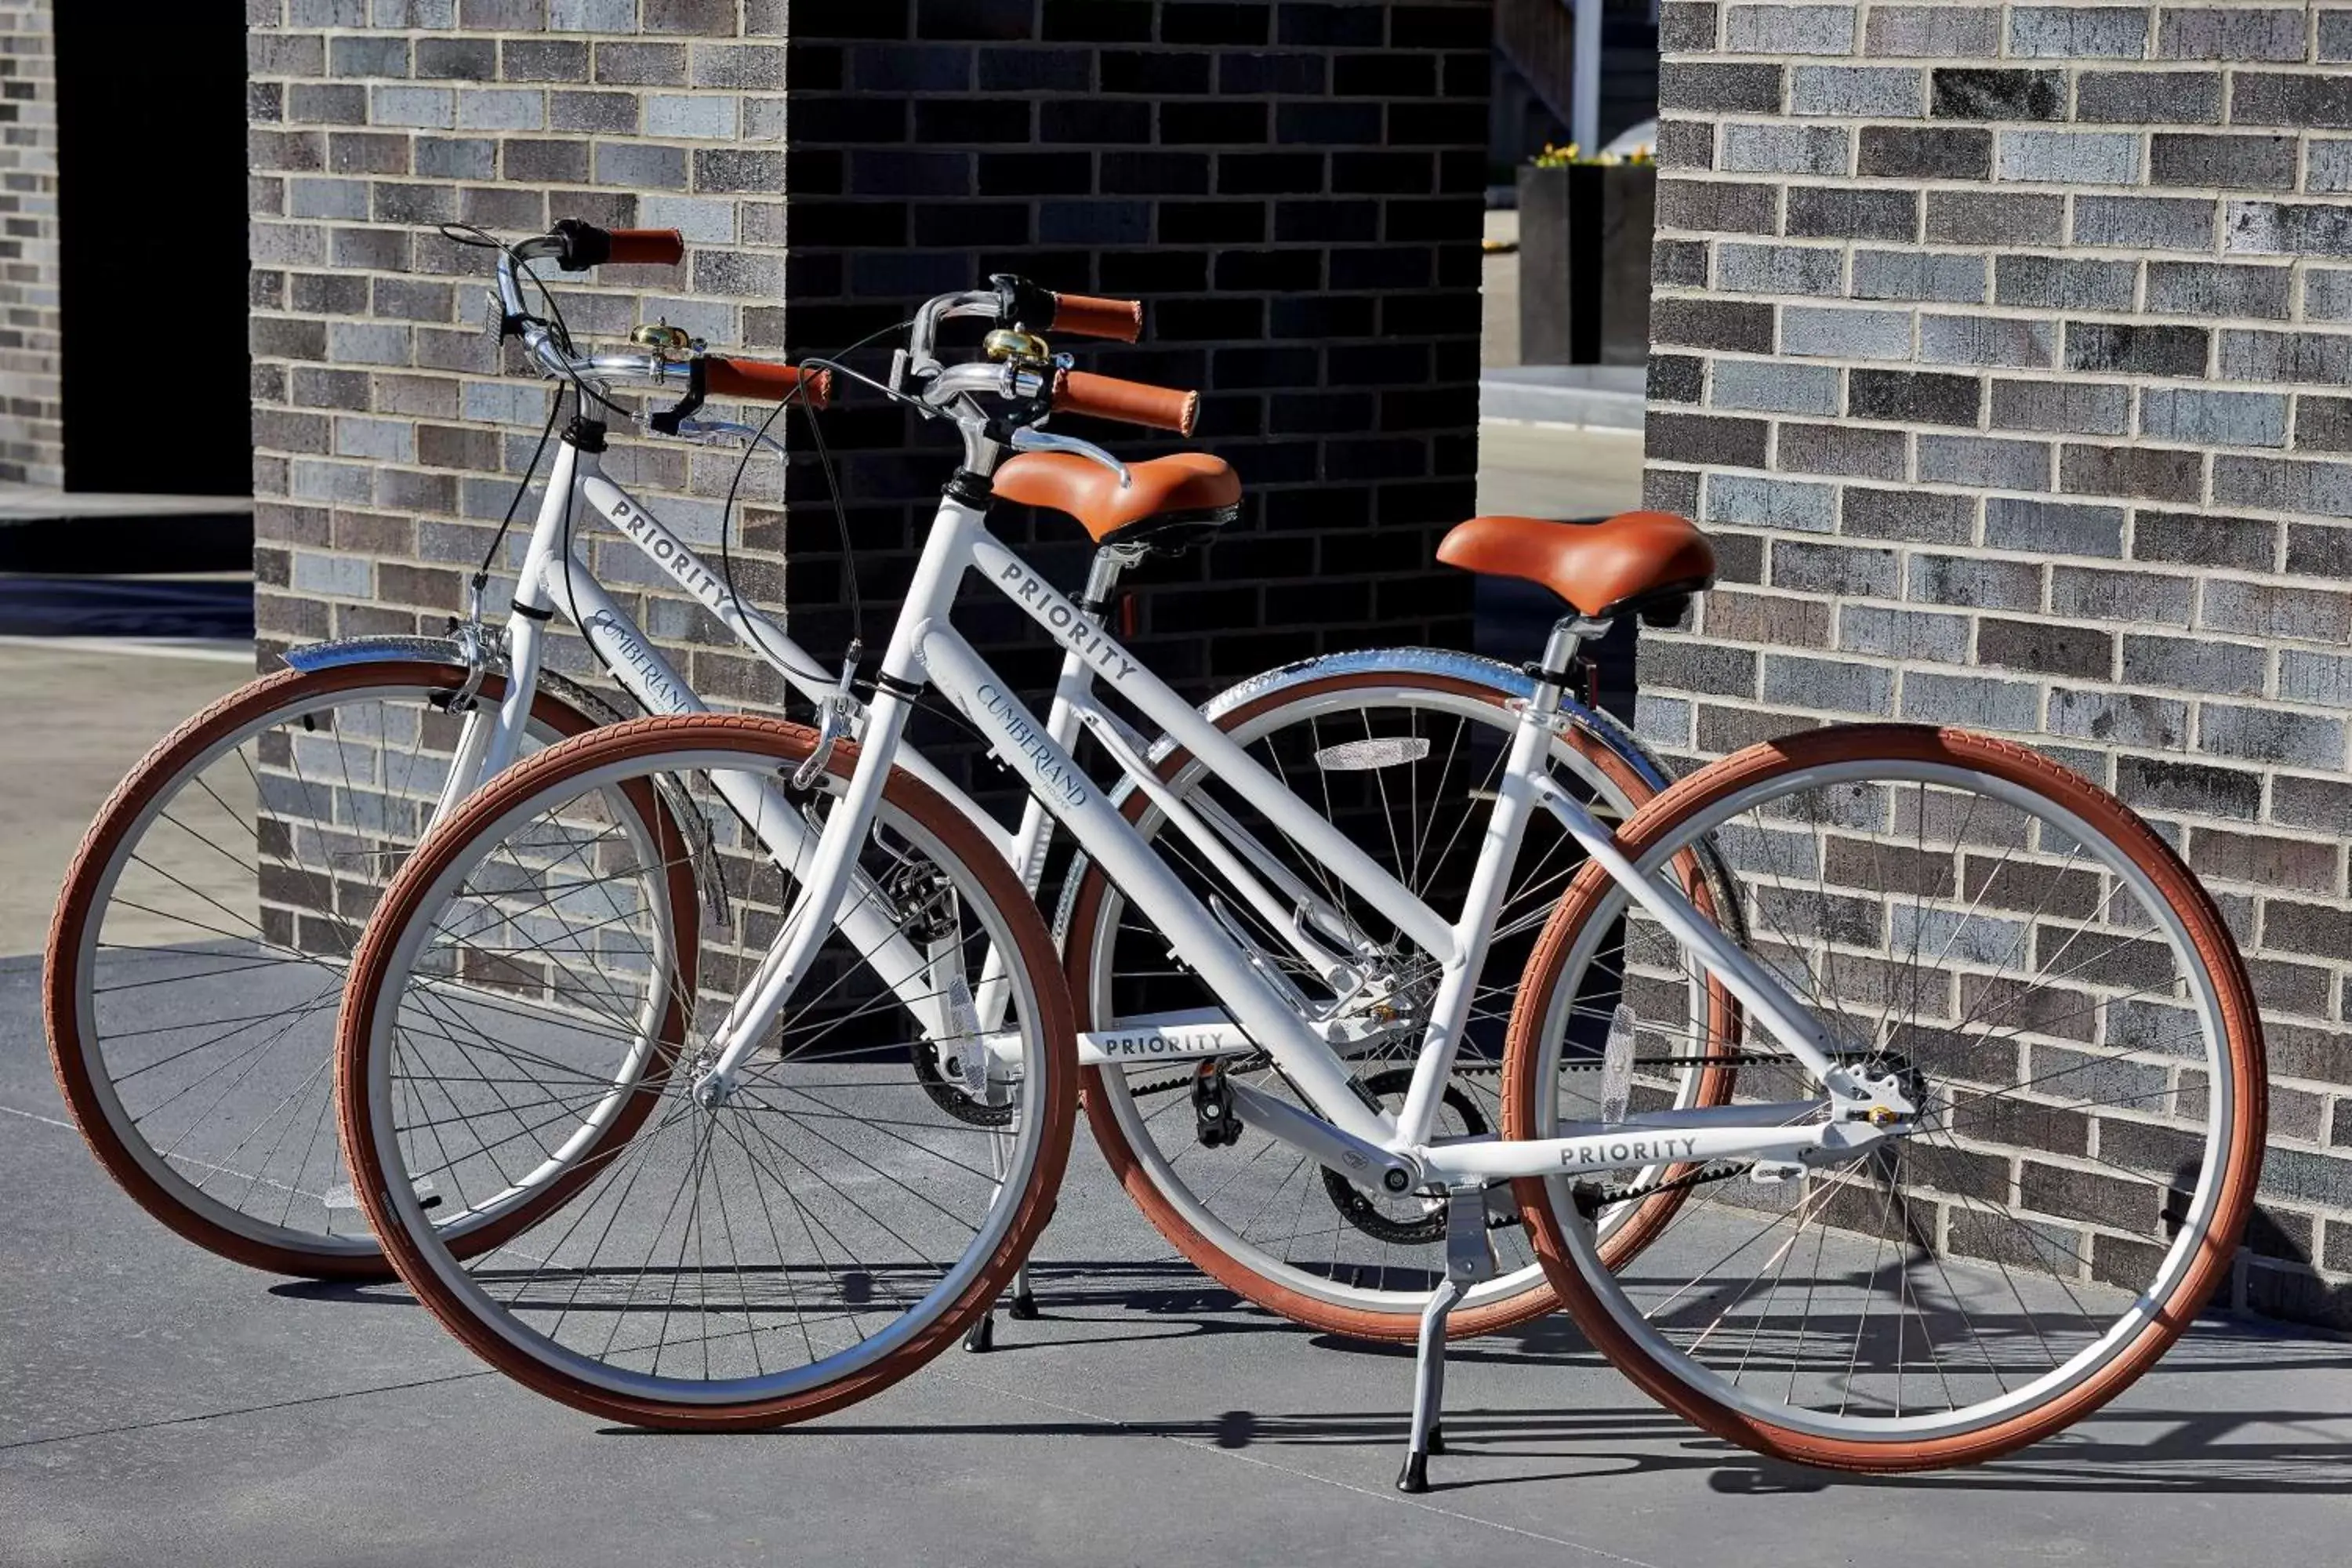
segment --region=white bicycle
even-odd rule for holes
[[[93,824],[60,896],[47,968],[49,1040],[63,1096],[101,1162],[150,1213],[222,1256],[293,1275],[370,1279],[390,1272],[344,1168],[331,1116],[332,1026],[361,926],[427,826],[521,757],[625,716],[593,687],[546,664],[546,626],[557,617],[582,627],[599,663],[646,712],[701,712],[704,701],[603,582],[630,569],[663,573],[821,712],[828,744],[867,722],[859,696],[738,595],[734,582],[602,472],[603,423],[550,418],[554,467],[520,561],[504,559],[505,529],[484,548],[470,614],[446,637],[376,636],[307,647],[182,728],[133,770]],[[1191,1071],[1218,1037],[1160,1028],[1145,992],[1182,991],[1162,951],[1144,951],[1099,877],[1066,876],[1059,921],[1087,1019],[1080,1058],[1097,1139],[1131,1194],[1186,1257],[1247,1298],[1333,1332],[1409,1340],[1442,1269],[1443,1197],[1388,1194],[1282,1159],[1255,1125],[1213,1146],[1200,1141]],[[1210,721],[1328,812],[1393,878],[1426,896],[1466,887],[1480,841],[1461,827],[1495,783],[1532,677],[1492,661],[1433,649],[1312,659],[1241,684],[1207,705]],[[578,273],[603,262],[674,263],[682,246],[669,232],[609,233],[574,223],[498,255],[497,327],[593,414],[621,387],[672,392],[648,426],[683,439],[765,442],[763,428],[711,419],[703,399],[824,402],[825,374],[710,353],[657,330],[622,352],[585,353],[529,289],[539,259]],[[1582,852],[1559,832],[1531,842],[1513,873],[1497,946],[1480,985],[1481,1036],[1447,1088],[1444,1118],[1465,1135],[1501,1125],[1501,1026],[1511,983]],[[668,963],[691,982],[711,941],[767,918],[743,854],[674,776],[632,798],[639,835],[680,834],[695,866],[666,940]],[[1135,516],[1097,558],[1082,614],[1096,624],[1137,561],[1203,544],[1235,511],[1231,472],[1199,457],[1137,468],[1146,486],[1174,474],[1199,492]],[[1598,711],[1564,698],[1550,761],[1560,785],[1617,821],[1665,785],[1662,771]],[[918,359],[950,317],[1132,339],[1140,321],[1135,304],[1048,295],[1010,280],[920,321]],[[1401,1001],[1417,984],[1361,992],[1347,1007],[1349,1060],[1373,1097],[1400,1100],[1416,1033]],[[1453,1320],[1457,1333],[1498,1329],[1557,1307],[1540,1265],[1500,1199],[1494,1216],[1505,1264]],[[903,764],[1035,893],[1055,824],[1038,805],[1008,827],[910,752]],[[1218,800],[1187,751],[1097,717],[1108,744],[1138,757],[1272,878],[1289,875]],[[419,1169],[413,1179],[463,1252],[484,1249],[532,1214],[526,1205],[494,1226],[462,1217],[450,1173]],[[1271,963],[1321,975],[1326,940],[1265,929],[1257,905],[1224,910],[1257,933]],[[910,1055],[906,1083],[936,1098],[924,1114],[961,1128],[999,1118]],[[1072,651],[1045,728],[1058,745],[1075,744],[1096,668]],[[1083,457],[1037,450],[1007,465],[1000,484],[1051,486],[1103,470]],[[739,792],[790,864],[813,831],[770,793]],[[493,567],[519,565],[513,615],[500,626],[480,613]],[[1128,384],[1070,375],[1058,393],[1138,412]],[[624,1100],[595,1135],[622,1149],[653,1105],[646,1093]],[[1001,389],[1018,368],[999,357],[936,384]],[[1727,1092],[1726,1074],[1694,1071],[1670,1088],[1694,1104]],[[1222,1058],[1234,1079],[1284,1093],[1268,1059]],[[1154,793],[1134,790],[1121,802],[1148,835],[1167,839]],[[1141,410],[1162,424],[1189,424],[1186,407],[1162,400]],[[538,1194],[551,1213],[567,1189],[550,1183]],[[687,1017],[690,984],[662,1003]],[[573,550],[595,540],[601,574]],[[1016,1279],[1012,1311],[1034,1310]],[[1044,351],[1008,340],[1007,357]]]
[[[1339,826],[1349,804],[1304,798],[990,531],[996,499],[1054,508],[1114,553],[1234,503],[1230,472],[1194,455],[1130,466],[1037,426],[1069,410],[1181,426],[1188,395],[1087,383],[1024,332],[1055,310],[1013,287],[931,300],[885,391],[961,432],[964,447],[899,613],[860,732],[718,715],[650,719],[593,731],[502,773],[433,828],[370,921],[341,1007],[337,1099],[358,1194],[401,1277],[466,1343],[528,1386],[612,1419],[689,1429],[776,1424],[840,1406],[903,1376],[984,1315],[1053,1209],[1083,1066],[1065,963],[1102,1039],[1148,1037],[1187,1087],[1162,1105],[1204,1147],[1255,1134],[1254,1164],[1295,1167],[1444,1247],[1445,1277],[1425,1298],[1406,1490],[1424,1487],[1452,1311],[1496,1276],[1495,1218],[1521,1222],[1545,1274],[1596,1345],[1661,1400],[1720,1435],[1781,1458],[1889,1470],[1979,1460],[2050,1434],[2114,1396],[2177,1338],[2232,1261],[2261,1159],[2265,1092],[2259,1023],[2242,963],[2214,906],[2158,837],[2105,792],[2021,747],[1955,731],[1834,726],[1742,752],[1687,777],[1612,831],[1552,768],[1577,650],[1619,616],[1670,613],[1713,577],[1713,551],[1689,522],[1643,512],[1590,526],[1484,517],[1448,536],[1444,560],[1550,586],[1566,602],[1502,750],[1457,915],[1449,919]],[[929,692],[950,700],[1084,850],[1064,960],[1001,844],[924,778],[905,729]],[[1483,978],[1529,832],[1547,824],[1582,852],[1510,999],[1500,1127],[1465,1127],[1447,1089],[1481,1040]],[[1051,719],[1039,719],[954,625],[974,578],[1067,648]],[[699,815],[735,898],[738,926],[688,963],[680,932],[698,896],[696,837],[651,811],[666,787]],[[1424,753],[1409,730],[1336,739],[1369,791]],[[959,314],[998,321],[986,358],[940,363],[930,329]],[[1070,720],[1129,790],[1124,805],[1072,756]],[[1123,934],[1146,946],[1159,974],[1097,962]],[[1113,702],[1166,732],[1155,762]],[[590,480],[624,527],[666,537]]]

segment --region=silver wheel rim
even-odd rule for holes
[[[124,833],[97,881],[74,961],[78,1043],[98,1105],[117,1142],[178,1206],[217,1227],[260,1245],[331,1258],[374,1257],[380,1251],[354,1202],[347,1207],[359,1235],[316,1231],[269,1222],[215,1195],[184,1175],[171,1152],[156,1150],[122,1099],[116,1075],[107,1067],[105,1030],[99,1026],[99,948],[111,946],[103,938],[123,877],[158,821],[215,764],[277,728],[304,717],[354,707],[412,699],[421,706],[450,687],[392,683],[336,691],[324,699],[294,697],[209,746],[155,793]],[[277,963],[315,964],[333,976],[297,1016],[320,1023],[324,1033],[315,1091],[321,1111],[331,1111],[333,1094],[323,1070],[332,1060],[332,1026],[350,951],[358,945],[359,926],[345,927],[346,951],[331,957],[295,952]],[[219,1173],[248,1178],[248,1194],[264,1184],[287,1193],[288,1206],[298,1197],[321,1205],[330,1215],[344,1209],[326,1203],[335,1192],[313,1193],[269,1179],[268,1156],[256,1173],[227,1169]],[[320,1135],[312,1152],[322,1147],[340,1182],[341,1167],[330,1116],[316,1121]],[[556,734],[534,721],[531,736],[551,744]],[[247,935],[227,931],[223,940],[251,941]],[[189,894],[210,903],[213,889]],[[233,1035],[214,1039],[212,1045],[229,1044]],[[206,918],[231,921],[226,912]],[[412,768],[422,752],[410,753]]]

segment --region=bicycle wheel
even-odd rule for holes
[[[391,1274],[348,1185],[330,1120],[334,1014],[362,923],[423,829],[444,782],[462,720],[448,710],[466,671],[424,658],[268,675],[234,691],[158,744],[123,780],[89,827],[62,888],[45,956],[45,1012],[53,1067],[68,1111],[104,1167],[144,1210],[197,1245],[246,1265],[299,1276],[370,1279]],[[545,689],[535,695],[526,750],[594,728],[599,719]],[[494,705],[506,681],[490,676],[480,695]]]
[[[1075,1118],[1076,1047],[1049,939],[1011,871],[969,821],[909,777],[894,773],[860,864],[869,875],[734,1095],[707,1106],[692,1092],[728,994],[744,989],[800,887],[715,793],[711,774],[789,775],[812,749],[813,731],[772,720],[700,716],[635,721],[575,740],[493,781],[424,845],[388,891],[352,970],[338,1052],[338,1094],[345,1144],[367,1212],[401,1276],[451,1331],[510,1377],[575,1407],[629,1423],[690,1429],[760,1426],[800,1419],[874,1393],[926,1361],[987,1307],[1051,1211]],[[687,781],[740,895],[732,961],[709,944],[686,1015],[661,1021],[644,992],[674,958],[663,937],[675,911],[677,847],[628,833],[612,797],[669,774]],[[564,1207],[535,1206],[488,1249],[462,1257],[418,1194],[425,1181],[461,1214],[503,1212],[542,1184],[564,1187]],[[992,949],[1006,956],[1007,1020],[984,1047],[942,1030],[977,1025],[983,964]],[[626,1145],[582,1137],[626,1080],[653,1112]],[[821,787],[836,790],[856,759],[843,745]],[[631,1076],[648,1052],[677,1069]],[[853,939],[856,920],[869,914],[884,929]]]
[[[1445,1196],[1392,1194],[1342,1179],[1290,1147],[1246,1128],[1235,1143],[1205,1143],[1192,1114],[1189,1063],[1087,1068],[1085,1106],[1100,1148],[1134,1202],[1188,1260],[1245,1299],[1311,1327],[1360,1338],[1409,1342],[1444,1266]],[[1508,705],[1525,683],[1486,677],[1478,661],[1433,655],[1426,669],[1388,655],[1376,666],[1282,687],[1229,707],[1216,721],[1300,797],[1318,806],[1357,844],[1449,920],[1460,910],[1482,843],[1482,826],[1518,714]],[[1160,758],[1160,773],[1181,798],[1226,809],[1321,897],[1348,910],[1360,934],[1379,951],[1380,981],[1338,1016],[1358,1037],[1347,1047],[1361,1092],[1391,1111],[1401,1107],[1434,989],[1435,967],[1387,921],[1279,837],[1187,753]],[[1509,994],[1546,913],[1583,860],[1582,850],[1540,811],[1510,879],[1465,1042],[1444,1095],[1439,1136],[1493,1136],[1501,1126],[1500,1070]],[[1119,1027],[1146,1014],[1214,1006],[1214,997],[1169,959],[1165,943],[1091,867],[1083,867],[1066,923],[1065,954],[1082,1028]],[[1550,1311],[1558,1303],[1501,1188],[1489,1197],[1497,1276],[1472,1290],[1448,1321],[1453,1337],[1495,1331]],[[1580,727],[1564,732],[1553,751],[1554,776],[1605,818],[1620,819],[1653,795],[1655,780],[1630,740]],[[1645,1075],[1644,1104],[1717,1104],[1731,1092],[1728,1068],[1693,1062]],[[1135,793],[1126,811],[1202,898],[1223,886],[1161,813]],[[1320,1003],[1332,998],[1269,927],[1228,893],[1223,907],[1255,951]],[[1681,1197],[1674,1191],[1606,1216],[1611,1257],[1628,1256]],[[1297,1100],[1263,1056],[1230,1061],[1228,1073],[1271,1095]],[[1602,1026],[1583,1031],[1581,1068],[1599,1067],[1609,1006],[1596,1000]],[[1685,862],[1696,892],[1709,900],[1696,853]],[[1599,1094],[1598,1073],[1574,1073],[1587,1096]]]
[[[1589,1338],[1641,1385],[1701,1426],[1765,1454],[1823,1467],[1884,1472],[1980,1461],[2039,1439],[2091,1413],[2153,1363],[2231,1268],[2261,1165],[2266,1094],[2258,1014],[2239,955],[2213,904],[2162,840],[2105,792],[2020,746],[1964,733],[1895,725],[1820,730],[1740,752],[1688,778],[1637,816],[1620,841],[1645,867],[1708,835],[1731,864],[1763,963],[1830,1026],[1844,1059],[1900,1076],[1919,1114],[1872,1148],[1813,1166],[1723,1163],[1629,1271],[1601,1268],[1566,1178],[1522,1179],[1516,1188],[1545,1268]],[[1537,948],[1513,1021],[1507,1079],[1511,1137],[1543,1137],[1562,1120],[1549,1072],[1580,973],[1604,952],[1627,895],[1591,868],[1569,893]],[[1623,967],[1646,1038],[1685,1043],[1705,1030],[1675,1009],[1695,960],[1654,921],[1627,922]],[[1761,1029],[1741,1044],[1740,1099],[1790,1103],[1819,1090]]]

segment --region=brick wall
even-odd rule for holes
[[[1468,581],[1432,563],[1436,538],[1475,508],[1479,256],[1491,26],[1484,0],[1222,4],[1202,0],[796,0],[792,13],[792,342],[804,352],[842,344],[904,318],[922,297],[1012,269],[1059,289],[1146,300],[1146,341],[1133,349],[1061,342],[1087,368],[1204,391],[1199,443],[1231,459],[1248,487],[1245,515],[1211,551],[1140,572],[1139,644],[1156,668],[1199,694],[1294,657],[1400,640],[1467,645]],[[887,410],[837,420],[874,642],[952,464],[952,442]],[[794,476],[790,582],[794,626],[820,648],[845,641],[835,527],[812,462]],[[1061,582],[1080,581],[1087,541],[1067,520],[1004,517],[1000,526]],[[1058,653],[1037,638],[1004,668],[1042,687]],[[1136,455],[1160,449],[1123,426],[1086,431]]]
[[[263,646],[354,633],[441,629],[504,512],[547,413],[547,391],[530,375],[506,374],[484,327],[486,258],[441,239],[432,226],[452,218],[526,234],[569,215],[612,226],[679,226],[690,240],[683,269],[614,268],[557,283],[574,331],[614,342],[640,321],[665,318],[719,344],[777,345],[767,321],[782,285],[783,94],[781,0],[249,0],[257,626]],[[713,543],[734,458],[677,444],[616,440],[606,467],[690,540]],[[684,601],[642,595],[632,607],[713,697],[771,695],[773,687],[719,648],[716,625]],[[617,590],[648,581],[650,563],[609,539],[597,544],[605,580]],[[754,547],[737,555],[744,588],[773,595],[779,564]],[[581,672],[586,652],[566,637],[552,657]]]
[[[1835,716],[1952,722],[2032,738],[2152,817],[2207,880],[2251,956],[2269,1025],[2273,1147],[2242,1300],[2259,1310],[2352,1324],[2352,898],[2347,898],[2347,700],[2352,678],[2352,10],[2313,5],[1721,5],[1667,0],[1649,444],[1651,500],[1705,518],[1722,545],[1726,583],[1685,634],[1645,639],[1641,728],[1679,754],[1711,755]]]
[[[0,403],[0,480],[58,487],[64,479],[57,178],[55,66],[50,0],[0,0],[0,378],[8,394]]]
[[[1474,508],[1479,213],[1489,59],[1485,0],[1262,5],[1162,0],[253,0],[251,31],[258,615],[264,645],[352,632],[438,628],[458,600],[545,416],[544,393],[499,366],[479,327],[481,259],[430,232],[447,217],[525,232],[561,216],[685,228],[692,249],[686,272],[614,268],[565,291],[581,335],[609,339],[659,315],[718,343],[778,353],[827,351],[904,317],[920,297],[1014,268],[1061,289],[1137,295],[1151,302],[1144,345],[1084,352],[1089,367],[1205,389],[1202,439],[1233,458],[1251,489],[1247,514],[1210,555],[1157,569],[1141,597],[1141,643],[1170,674],[1202,690],[1299,654],[1378,641],[1466,639],[1467,581],[1430,563],[1436,537]],[[875,642],[953,456],[943,434],[870,405],[832,416]],[[796,637],[825,651],[849,636],[835,527],[812,459],[781,489],[755,468],[735,552],[743,586],[788,608]],[[715,541],[732,456],[624,441],[610,466],[698,543]],[[650,595],[640,605],[714,700],[774,701],[780,684],[691,605]],[[1057,576],[1077,581],[1083,542],[1067,523],[1004,520]],[[604,546],[608,581],[645,583],[649,569],[624,546]],[[793,143],[783,145],[788,33]],[[999,648],[1017,648],[1024,629],[1001,621]],[[1105,426],[1123,451],[1159,449]]]

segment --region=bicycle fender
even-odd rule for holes
[[[332,640],[288,648],[280,657],[289,668],[306,672],[370,664],[431,662],[462,672],[469,667],[466,649],[457,637],[387,635]],[[675,824],[685,837],[709,917],[719,930],[732,930],[731,907],[708,826],[680,779],[664,774],[654,782]],[[542,668],[539,678],[541,689],[601,727],[639,716],[625,711],[610,698],[558,671]],[[503,648],[493,645],[483,647],[485,671],[503,676],[510,669]]]

